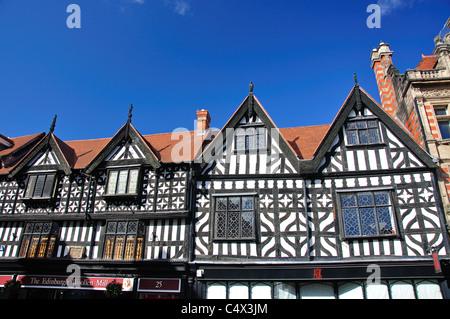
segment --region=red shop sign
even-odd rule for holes
[[[164,292],[179,293],[181,290],[181,279],[170,279],[140,278],[138,284],[138,291],[143,292]]]
[[[0,275],[0,287],[3,287],[7,281],[12,280],[12,275]]]
[[[106,286],[110,283],[114,281],[122,285],[123,291],[131,291],[133,287],[133,278],[125,278],[103,277],[89,277],[81,276],[77,281],[73,283],[75,286],[68,286],[67,282],[68,276],[58,276],[36,275],[21,275],[16,278],[22,282],[22,287],[29,288],[43,288],[66,289],[77,289],[100,290],[106,290]]]

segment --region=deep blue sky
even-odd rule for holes
[[[254,92],[278,127],[306,126],[331,123],[354,84],[353,73],[357,73],[360,85],[379,102],[379,96],[373,71],[370,67],[370,51],[382,41],[389,43],[394,52],[393,63],[402,72],[417,65],[422,53],[431,55],[434,47],[433,39],[439,32],[450,15],[450,0],[352,0],[330,1],[268,0],[34,0],[24,1],[0,0],[0,134],[12,137],[48,131],[54,114],[58,115],[55,134],[64,140],[110,137],[126,122],[129,105],[134,104],[133,123],[141,134],[170,132],[179,127],[194,129],[195,110],[203,108],[208,109],[212,118],[212,126],[221,128],[248,94],[248,83],[254,81]],[[379,1],[391,8],[383,7],[380,29],[368,29],[366,6]],[[68,29],[66,7],[73,2],[81,7],[81,29]]]

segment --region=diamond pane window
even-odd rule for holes
[[[377,120],[360,120],[358,121],[354,121],[347,123],[346,127],[347,139],[347,144],[349,145],[370,144],[379,143],[381,142],[381,138],[380,134]]]
[[[340,194],[340,201],[344,233],[346,237],[375,236],[391,235],[396,234],[393,209],[389,191],[378,191],[376,192],[359,192],[350,194],[346,193]]]
[[[142,258],[143,242],[144,235],[141,227],[139,227],[140,221],[109,221],[106,226],[106,231],[107,235],[105,237],[103,251],[103,258],[107,259],[122,260],[138,260]]]
[[[52,257],[57,235],[58,228],[56,223],[48,222],[31,222],[26,224],[23,235],[22,240],[20,247],[18,256],[22,258],[26,257],[31,258],[48,258]]]
[[[216,204],[214,227],[214,239],[220,239],[237,240],[254,239],[255,235],[254,228],[255,228],[254,217],[254,196],[224,196],[215,198]]]

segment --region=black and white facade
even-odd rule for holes
[[[292,141],[285,138],[251,91],[220,132],[211,132],[215,137],[198,150],[192,159],[177,162],[169,158],[145,136],[141,135],[131,124],[131,117],[115,136],[105,141],[61,141],[50,131],[0,178],[0,285],[12,277],[21,280],[28,291],[23,297],[43,296],[54,298],[71,292],[102,291],[101,282],[116,279],[133,298],[393,298],[447,298],[445,274],[435,271],[432,254],[436,252],[441,264],[449,258],[450,249],[435,181],[436,163],[399,124],[389,116],[356,84],[323,138],[313,145],[313,156],[304,158]],[[67,287],[64,283],[71,265],[76,265],[90,286]]]

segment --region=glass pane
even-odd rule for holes
[[[357,206],[356,201],[356,196],[354,195],[341,195],[341,204],[343,208],[348,207],[355,207]]]
[[[372,120],[367,122],[367,126],[370,128],[376,128],[378,127],[377,122],[376,120]]]
[[[436,282],[430,281],[422,281],[417,285],[417,289],[418,299],[441,299],[443,298],[441,292],[440,287]]]
[[[378,209],[377,207],[377,212],[380,230],[380,234],[395,234],[395,232],[393,218],[390,207],[379,207]]]
[[[359,236],[361,235],[360,231],[359,224],[357,209],[344,209],[343,212],[343,216],[345,235],[348,236]]]
[[[113,259],[117,260],[122,259],[124,244],[124,238],[122,237],[117,237],[115,243],[114,257]]]
[[[236,150],[244,150],[245,148],[245,136],[236,136]]]
[[[356,123],[354,122],[350,122],[348,123],[347,124],[347,128],[350,129],[356,129]]]
[[[263,128],[258,128],[257,131],[257,136],[256,147],[258,148],[262,148],[266,146],[265,137],[265,129]]]
[[[25,198],[31,198],[33,194],[36,181],[37,177],[38,176],[30,176],[28,182],[27,189],[25,194]]]
[[[32,258],[35,257],[38,244],[39,240],[39,236],[36,236],[32,238],[30,246],[28,253],[28,257]]]
[[[362,234],[366,236],[374,235],[378,235],[377,224],[375,214],[375,209],[373,208],[361,208],[360,211]]]
[[[19,252],[19,254],[18,256],[22,258],[25,257],[26,257],[27,251],[30,243],[31,237],[29,236],[24,236]]]
[[[46,175],[39,175],[37,178],[37,179],[34,191],[33,197],[41,197],[42,195],[43,190],[45,182]]]
[[[47,175],[43,192],[42,197],[51,197],[53,188],[53,186],[55,175]]]
[[[254,284],[252,287],[252,299],[272,299],[272,295],[271,286],[267,284],[261,283],[257,283],[259,284]]]
[[[224,284],[220,283],[212,283],[214,284],[209,284],[207,288],[207,299],[226,299],[226,287]]]
[[[143,242],[143,238],[141,237],[140,236],[137,240],[136,252],[135,257],[136,260],[140,260],[142,258]]]
[[[33,233],[37,234],[41,233],[43,225],[43,223],[35,223],[34,226]]]
[[[119,174],[118,181],[117,195],[118,194],[125,194],[126,192],[127,180],[128,174],[128,170],[121,170]]]
[[[242,128],[237,128],[235,132],[236,132],[236,135],[245,135],[245,130]]]
[[[132,170],[130,170],[130,173],[128,183],[128,188],[127,193],[131,194],[135,194],[137,191],[138,179],[138,175],[139,171],[136,169]]]
[[[227,238],[231,239],[235,238],[239,238],[240,236],[239,226],[240,212],[230,212],[229,214],[228,212],[227,229]]]
[[[435,108],[435,114],[436,116],[443,115],[447,115],[447,111],[446,108],[440,107],[442,108]]]
[[[216,212],[215,225],[215,230],[216,238],[226,238],[226,212]]]
[[[378,283],[380,284],[371,284],[367,285],[366,290],[367,298],[370,299],[389,299],[389,296],[388,289],[387,285],[382,282]]]
[[[37,257],[39,258],[43,258],[45,256],[46,246],[47,248],[48,238],[46,237],[42,237],[39,244],[39,248]]]
[[[296,299],[296,289],[294,285],[286,283],[276,283],[274,287],[274,299]]]
[[[109,233],[116,233],[117,226],[117,222],[108,222],[108,224],[106,232]]]
[[[243,197],[242,200],[242,209],[245,210],[253,210],[253,197]]]
[[[127,233],[132,234],[136,234],[138,229],[138,221],[131,221],[133,222],[128,222],[128,226]]]
[[[127,260],[133,260],[134,258],[135,240],[136,239],[132,236],[128,236],[126,241],[126,245],[124,259]]]
[[[375,200],[375,204],[378,206],[385,205],[390,205],[389,193],[387,192],[376,192],[378,193],[374,193]]]
[[[115,194],[116,187],[117,183],[118,171],[111,171],[109,175],[107,190],[106,194]]]
[[[250,136],[246,135],[245,138],[245,149],[253,149],[254,147],[254,140],[255,136],[253,135]]]
[[[338,286],[339,299],[364,299],[362,286],[360,284],[356,283],[349,282]]]
[[[53,253],[54,245],[55,247],[56,237],[51,237],[48,245],[46,257],[49,258],[51,258]]]
[[[319,284],[309,284],[311,285],[307,285],[301,286],[300,291],[300,297],[303,299],[335,299],[334,290],[332,286],[331,285]]]
[[[242,229],[241,234],[241,238],[252,238],[253,236],[253,212],[242,212],[241,215],[242,219],[241,220],[241,227]]]
[[[348,140],[348,144],[353,145],[358,144],[358,142],[357,131],[353,130],[351,130],[347,132]]]
[[[112,259],[113,250],[114,246],[114,236],[107,236],[105,241],[105,245],[103,258],[108,259]]]
[[[125,222],[118,222],[117,227],[117,233],[126,233],[127,227],[127,223]]]
[[[376,143],[380,142],[379,133],[377,128],[372,128],[368,130],[369,134],[369,142],[372,143]]]
[[[357,122],[357,127],[358,129],[362,129],[367,128],[367,125],[365,121],[361,121]]]
[[[372,193],[368,192],[364,193],[358,193],[357,195],[358,201],[358,205],[359,207],[366,206],[374,206],[373,197],[372,198]]]
[[[449,139],[450,137],[450,133],[449,122],[447,121],[440,121],[438,122],[442,138],[443,139]]]
[[[228,210],[240,210],[240,197],[230,197],[228,203]]]
[[[227,198],[216,198],[216,210],[226,211],[227,209]]]
[[[44,223],[42,229],[42,233],[48,234],[49,232],[50,234],[51,228],[51,223]]]
[[[364,129],[365,130],[361,130],[358,132],[359,138],[359,143],[362,144],[368,144],[369,142],[369,136],[368,131]]]
[[[414,288],[411,282],[404,281],[401,281],[391,284],[391,290],[392,298],[395,299],[415,299],[414,290]]]
[[[249,297],[249,293],[248,288],[246,285],[238,283],[239,284],[234,284],[230,286],[229,293],[229,299],[248,299]]]

